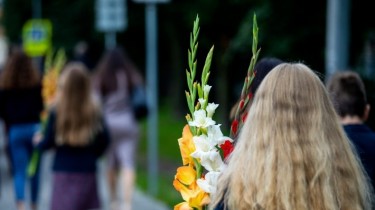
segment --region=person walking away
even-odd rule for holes
[[[370,106],[368,103],[364,83],[357,73],[350,71],[342,71],[334,74],[328,82],[327,85],[328,90],[336,111],[338,115],[346,133],[358,152],[360,158],[369,178],[370,178],[373,189],[375,182],[375,133],[367,126],[364,123],[368,118],[370,110]]]
[[[139,127],[132,108],[130,95],[132,87],[142,84],[142,78],[135,66],[121,49],[117,48],[107,52],[100,61],[96,70],[95,83],[95,87],[103,106],[105,118],[108,124],[112,141],[107,154],[108,166],[108,179],[110,191],[112,208],[117,210],[121,205],[123,210],[129,210],[131,209],[135,178],[135,157],[139,136]],[[124,193],[124,203],[117,201],[117,195],[118,189],[115,187],[119,185]],[[120,177],[123,186],[116,184]]]
[[[105,151],[109,143],[109,135],[99,106],[93,95],[91,83],[91,79],[88,72],[81,63],[69,63],[63,70],[59,80],[59,87],[55,104],[50,111],[45,131],[42,140],[36,146],[41,152],[51,148],[55,148],[55,155],[53,163],[53,180],[51,210],[82,210],[97,209],[100,207],[96,177],[97,169],[97,160]]]
[[[371,190],[361,165],[337,117],[324,85],[311,69],[300,63],[286,63],[276,66],[264,79],[256,92],[254,99],[236,145],[228,160],[228,165],[219,178],[217,191],[212,194],[211,206],[216,209],[243,210],[251,209],[255,210],[296,209],[301,210],[312,209],[368,210],[372,209]]]
[[[40,114],[43,109],[43,103],[41,93],[41,78],[37,69],[35,69],[30,58],[23,52],[19,49],[14,49],[8,60],[0,77],[0,116],[3,120],[5,124],[10,150],[11,165],[14,178],[13,177],[17,206],[18,210],[25,210],[25,189],[27,178],[26,170],[33,150],[32,139],[35,133],[39,130],[40,124]],[[31,208],[36,209],[37,198],[39,189],[39,172],[37,167],[36,175],[30,179],[31,201]]]

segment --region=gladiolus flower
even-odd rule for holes
[[[206,102],[206,100],[202,98],[200,98],[198,99],[198,100],[202,108],[205,104]]]
[[[207,112],[207,116],[211,118],[212,118],[213,114],[214,114],[216,109],[219,105],[214,103],[209,103],[207,107],[206,108]]]
[[[223,168],[224,170],[224,166],[225,166],[220,154],[216,151],[212,150],[211,151],[206,153],[202,153],[200,158],[201,160],[201,164],[206,170],[210,171],[214,171],[218,172],[222,171]]]
[[[203,88],[204,93],[204,97],[207,97],[209,93],[212,86],[208,85],[205,85]]]
[[[208,137],[213,143],[214,141],[215,146],[224,143],[224,141],[230,139],[227,137],[223,136],[223,134],[220,128],[221,125],[219,124],[220,125],[215,125],[208,127],[207,132]]]
[[[245,112],[242,116],[241,119],[243,124],[245,122],[248,114],[248,112]]]
[[[176,173],[175,179],[176,179],[182,183],[182,184],[187,185],[191,185],[195,180],[196,172],[193,167],[189,166],[182,166],[177,169],[177,175]]]
[[[189,206],[189,203],[187,202],[182,202],[180,203],[176,205],[175,204],[174,210],[193,210],[193,208]]]
[[[224,142],[225,143],[220,145],[220,146],[223,152],[224,159],[226,159],[231,152],[232,152],[234,148],[232,143],[228,140]]]
[[[190,155],[195,151],[195,146],[193,140],[193,136],[188,125],[185,125],[184,129],[183,130],[182,138],[178,139],[178,141],[182,158],[183,164],[184,165],[188,165],[186,164],[192,165],[195,163]]]
[[[235,120],[232,122],[231,129],[231,130],[234,136],[238,135],[237,134],[238,128],[238,122],[239,121]]]
[[[191,208],[193,207],[201,210],[202,206],[206,205],[210,202],[209,195],[204,191],[194,182],[189,186],[186,186],[180,183],[180,184],[175,184],[175,179],[174,184],[176,189],[176,185],[179,190],[180,188],[180,192],[185,202],[180,203],[175,206],[174,209],[182,210],[189,209],[188,206]],[[182,185],[180,186],[177,185]]]
[[[189,122],[190,127],[191,126],[194,126],[200,128],[207,128],[208,126],[215,125],[215,121],[214,121],[209,117],[206,116],[206,111],[201,109],[194,112],[194,120]]]
[[[202,190],[200,188],[199,190],[193,198],[192,196],[189,200],[189,204],[190,206],[195,208],[199,210],[202,210],[204,206],[210,203],[210,199],[208,194]]]
[[[241,110],[243,109],[244,105],[244,100],[242,98],[239,105]]]

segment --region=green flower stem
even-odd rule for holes
[[[256,63],[260,52],[260,49],[258,49],[258,31],[259,31],[257,23],[256,15],[254,13],[253,20],[253,28],[252,33],[253,31],[252,50],[252,56],[245,79],[241,93],[241,100],[245,101],[244,102],[242,109],[241,108],[239,104],[237,107],[235,117],[234,119],[239,122],[241,122],[240,118],[244,110],[246,110],[249,101],[248,100],[249,89],[250,89],[252,83],[255,76],[254,69]],[[233,138],[237,137],[232,133],[231,129],[230,136]]]
[[[194,80],[195,80],[196,72],[196,68],[197,64],[196,57],[198,47],[198,43],[197,42],[200,28],[199,27],[199,18],[197,14],[197,16],[193,26],[193,31],[190,35],[190,48],[188,51],[188,58],[189,70],[186,70],[187,80],[189,92],[186,92],[186,96],[189,109],[189,110],[194,121],[195,101],[196,101],[197,89],[198,89],[197,84]],[[191,128],[191,131],[195,134],[195,129]]]
[[[198,160],[195,158],[193,158],[194,163],[196,168],[197,178],[200,178],[202,175],[202,167]]]
[[[206,57],[205,63],[204,65],[202,74],[201,79],[202,88],[207,84],[210,72],[209,70],[211,65],[212,58],[214,47],[215,46],[212,46],[209,52]]]
[[[36,149],[35,148],[32,154],[31,160],[29,164],[27,169],[27,173],[29,177],[33,177],[35,174],[39,164],[40,156],[40,151]]]

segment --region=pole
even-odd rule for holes
[[[38,19],[42,17],[42,5],[41,1],[43,0],[32,0],[33,2],[33,17],[34,19]]]
[[[33,5],[32,6],[32,13],[33,19],[41,19],[42,17],[42,0],[32,0]],[[43,61],[42,57],[38,56],[37,57],[33,57],[33,60],[36,66],[38,67],[39,71],[43,73],[44,70]]]
[[[158,67],[157,58],[157,10],[156,3],[146,3],[145,8],[146,12],[146,69],[147,97],[150,108],[150,115],[147,122],[148,138],[148,146],[147,150],[148,154],[148,190],[151,195],[156,195],[158,188],[158,82],[157,65]]]
[[[341,70],[346,70],[348,67],[349,43],[349,10],[350,0],[327,0],[326,40],[326,79],[329,79],[332,74],[336,71]]]
[[[116,32],[114,31],[109,31],[111,32],[106,32],[105,35],[105,45],[107,50],[114,49],[116,46],[117,45],[116,40]]]

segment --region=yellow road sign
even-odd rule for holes
[[[46,19],[29,19],[24,25],[22,30],[23,46],[24,50],[29,56],[34,57],[43,56],[51,46],[52,38],[52,24],[50,20]]]

